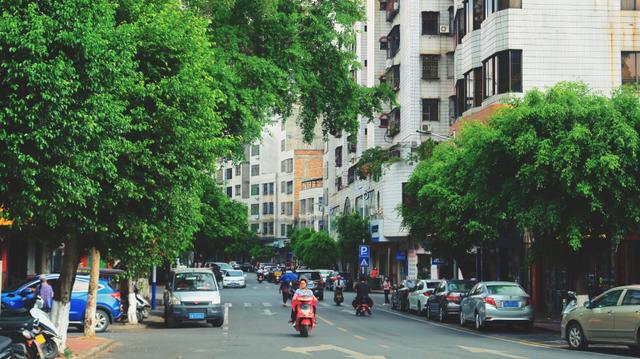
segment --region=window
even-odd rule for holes
[[[466,105],[466,101],[465,100],[466,96],[465,89],[465,79],[461,79],[456,81],[456,115],[459,116],[463,114],[467,109],[465,105]]]
[[[280,193],[285,193],[286,191],[286,181],[281,181],[280,186]]]
[[[401,26],[397,25],[392,28],[387,37],[389,43],[387,56],[388,58],[392,58],[399,52],[400,46],[400,27]]]
[[[622,303],[623,306],[640,306],[640,290],[635,290],[629,289],[625,295],[625,296]]]
[[[448,106],[449,104],[448,109],[449,125],[452,126],[457,116],[456,109],[456,98],[455,96],[451,96],[449,97]]]
[[[387,7],[387,2],[385,1],[380,1],[379,8],[380,11],[386,11]]]
[[[314,198],[311,198],[307,199],[307,213],[313,213],[314,211]]]
[[[233,175],[233,169],[231,168],[227,168],[226,170],[226,174],[225,178],[228,180],[232,179]]]
[[[265,215],[272,215],[274,212],[274,207],[273,202],[264,202],[263,205],[263,209],[262,214]]]
[[[484,10],[485,18],[491,14],[499,11],[511,8],[522,8],[522,0],[484,0]],[[624,4],[625,1],[626,0],[622,0]]]
[[[260,146],[258,145],[252,145],[251,148],[251,154],[252,156],[256,156],[260,155]]]
[[[380,50],[388,50],[388,40],[386,36],[384,36],[379,39],[380,46]]]
[[[510,92],[522,92],[522,50],[507,50],[499,52],[484,61],[483,65],[484,93],[485,98],[498,94]]]
[[[263,195],[273,195],[274,193],[274,183],[264,183],[263,186]]]
[[[251,226],[251,231],[255,233],[259,233],[260,231],[260,227],[259,223],[252,223]]]
[[[339,176],[335,178],[335,186],[337,191],[340,191],[342,188],[342,178],[343,177]]]
[[[439,99],[422,99],[422,121],[439,121]]]
[[[322,197],[318,197],[318,205],[320,210],[322,210],[324,202],[324,198]]]
[[[621,10],[640,10],[640,0],[621,0]]]
[[[74,283],[72,288],[72,292],[77,293],[87,293],[88,291],[89,286],[89,282],[87,281],[76,280]]]
[[[281,151],[285,151],[286,147],[286,143],[284,138],[282,141],[281,139]]]
[[[465,28],[466,32],[465,35],[468,33],[472,32],[474,28],[473,25],[473,15],[474,17],[473,9],[473,5],[472,0],[466,0],[464,1],[465,23]]]
[[[240,176],[241,174],[241,167],[242,166],[239,165],[235,166],[235,174],[236,176]]]
[[[259,215],[259,204],[251,204],[251,215]]]
[[[353,166],[348,169],[348,184],[355,182],[356,166]]]
[[[387,135],[391,137],[395,136],[396,135],[400,132],[401,120],[400,109],[398,108],[394,108],[389,114],[389,122],[387,131]]]
[[[299,213],[302,214],[306,213],[306,199],[302,199],[301,201],[300,199],[300,204]]]
[[[483,98],[482,95],[483,88],[482,79],[483,79],[482,72],[482,67],[477,67],[465,74],[465,79],[466,103],[465,105],[467,109],[473,107],[481,106]]]
[[[286,224],[281,224],[280,229],[280,235],[282,236],[286,236]]]
[[[335,166],[337,167],[341,167],[342,165],[342,146],[338,146],[335,150]]]
[[[251,176],[256,176],[260,174],[260,172],[259,165],[256,164],[251,166]]]
[[[274,225],[274,223],[272,222],[263,222],[263,234],[268,235],[273,235]]]
[[[293,202],[285,202],[285,215],[289,216],[293,215]]]
[[[481,28],[481,24],[484,20],[485,16],[484,7],[484,1],[486,0],[473,0],[473,30],[477,30]]]
[[[473,107],[474,101],[473,95],[474,81],[474,71],[472,70],[464,74],[464,108],[465,110]]]
[[[288,194],[292,194],[293,192],[293,181],[288,181],[286,185],[286,193]]]
[[[291,157],[290,159],[286,159],[282,161],[281,162],[281,172],[286,173],[292,173],[293,171],[293,160]]]
[[[439,65],[440,55],[422,55],[422,79],[439,79]]]
[[[619,298],[623,290],[615,290],[606,293],[595,299],[592,303],[591,308],[600,308],[607,307],[616,306]]]
[[[622,84],[640,84],[640,52],[622,52],[621,71]]]
[[[240,196],[241,194],[241,185],[235,185],[235,196]]]
[[[259,185],[257,184],[252,184],[251,187],[251,194],[252,196],[256,196],[259,195]]]
[[[455,30],[456,44],[461,44],[463,38],[466,34],[466,13],[464,9],[458,9],[458,10],[454,19],[455,26]]]
[[[454,63],[455,65],[454,58],[454,54],[452,53],[448,53],[447,56],[447,78],[453,78],[454,76]]]
[[[422,12],[422,35],[437,35],[439,32],[439,12]]]
[[[229,187],[226,187],[226,193],[228,197],[232,197],[233,195],[233,188],[231,186],[227,186]]]
[[[392,65],[388,70],[386,75],[387,79],[386,84],[390,87],[395,91],[399,90],[400,84],[400,65]]]

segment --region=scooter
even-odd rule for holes
[[[24,359],[28,358],[27,347],[22,343],[13,343],[10,337],[0,336],[0,359]]]
[[[572,291],[568,291],[565,298],[563,298],[562,303],[563,301],[563,306],[562,313],[564,314],[568,312],[577,306],[577,298],[576,293]]]
[[[257,275],[257,279],[258,283],[262,283],[264,280],[264,274],[262,273],[258,273]]]
[[[136,301],[136,312],[137,318],[139,323],[148,318],[150,314],[151,306],[149,302],[140,294],[137,286],[135,285],[134,290]]]
[[[342,286],[340,286],[335,288],[334,297],[334,301],[338,307],[339,306],[340,306],[343,301],[344,301],[343,290]]]
[[[14,343],[11,350],[13,354],[12,358],[18,359],[27,358],[39,358],[52,359],[57,358],[61,342],[61,338],[55,327],[48,318],[47,314],[37,308],[32,308],[29,312],[32,316],[25,316],[23,311],[17,312],[3,312],[2,318],[0,318],[1,334],[11,339]],[[2,355],[4,349],[0,349],[0,358],[4,358]]]
[[[292,303],[294,308],[297,308],[296,312],[295,325],[295,329],[299,332],[301,337],[308,337],[315,325],[315,312],[316,300],[314,296],[309,298],[305,297],[303,298],[294,298]]]
[[[356,316],[363,316],[366,314],[372,315],[371,309],[368,303],[361,303],[356,306]]]

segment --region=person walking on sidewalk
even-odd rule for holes
[[[42,310],[47,313],[51,312],[53,298],[54,296],[53,288],[48,284],[47,279],[45,275],[40,275],[40,283],[36,290],[36,294],[42,298],[43,304]]]
[[[386,305],[390,304],[389,296],[391,288],[391,284],[389,279],[390,278],[386,277],[383,284],[384,295],[385,297],[385,301],[384,305]]]

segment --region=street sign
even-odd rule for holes
[[[404,261],[407,260],[406,252],[402,251],[403,250],[398,250],[396,253],[396,260],[400,261]]]
[[[408,253],[407,257],[408,265],[407,279],[417,279],[418,274],[418,270],[417,266],[418,260],[417,254],[415,250],[409,250]]]
[[[359,260],[359,266],[362,267],[369,267],[369,258],[367,257],[360,257]]]
[[[432,265],[446,265],[447,263],[448,262],[444,259],[438,258],[433,258],[432,261]]]
[[[370,253],[368,245],[360,245],[359,248],[359,257],[369,257],[369,253]]]

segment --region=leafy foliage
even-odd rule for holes
[[[338,249],[336,241],[324,231],[317,232],[309,228],[302,228],[294,231],[291,236],[291,247],[293,251],[302,263],[312,268],[331,268],[335,266],[338,256]]]
[[[382,175],[382,172],[385,166],[401,160],[397,146],[393,146],[388,149],[384,149],[378,146],[364,150],[356,164],[358,179],[365,180],[370,176],[374,181],[378,181]]]
[[[355,212],[343,214],[336,218],[336,222],[338,237],[338,245],[341,258],[348,263],[353,263],[357,260],[358,254],[358,245],[370,242],[371,236],[368,219],[361,217],[359,213]]]

